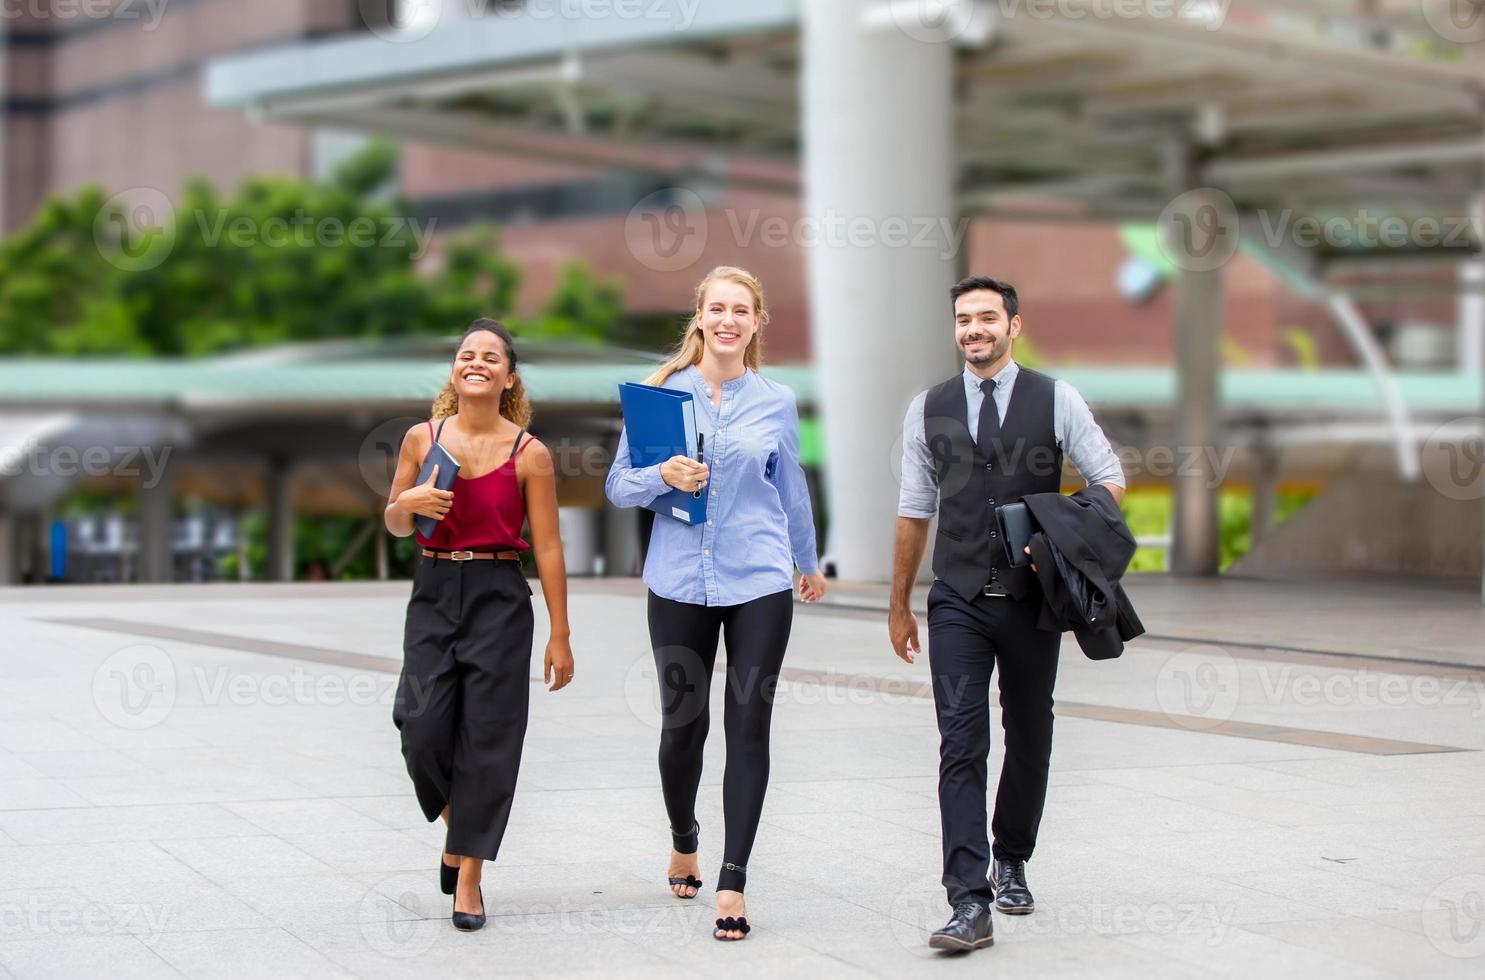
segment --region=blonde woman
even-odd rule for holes
[[[513,338],[502,324],[483,318],[470,325],[460,342],[449,382],[435,401],[430,422],[412,427],[404,439],[385,517],[387,529],[401,538],[413,534],[415,515],[439,519],[432,536],[416,535],[421,548],[405,622],[404,664],[393,714],[418,802],[430,823],[441,816],[448,827],[440,868],[443,892],[454,895],[452,921],[462,932],[480,929],[487,919],[480,885],[483,861],[496,859],[510,813],[528,717],[530,659],[533,641],[532,592],[522,572],[518,554],[531,547],[519,536],[528,517],[550,625],[543,675],[553,692],[567,685],[574,675],[553,463],[546,446],[526,434],[531,412],[518,372]],[[436,471],[424,484],[417,481],[423,459],[436,441],[461,463],[453,491],[436,488]]]
[[[715,939],[740,941],[750,930],[743,896],[748,862],[759,823],[768,779],[771,709],[792,620],[792,572],[800,569],[800,597],[811,602],[825,595],[825,577],[819,572],[810,497],[799,459],[797,405],[792,391],[760,375],[762,331],[768,319],[761,283],[743,269],[719,266],[696,288],[694,313],[676,353],[647,382],[693,394],[704,447],[704,463],[680,455],[655,466],[631,468],[626,432],[605,485],[608,499],[619,507],[645,506],[670,488],[707,493],[707,521],[695,527],[663,516],[655,519],[645,563],[649,629],[660,684],[663,717],[658,766],[674,845],[668,877],[675,896],[694,899],[699,888],[695,804],[709,724],[708,693],[720,639],[725,639],[727,654],[725,711],[726,763],[723,784],[725,832],[722,868],[718,880]]]

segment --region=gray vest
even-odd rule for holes
[[[1009,567],[994,518],[994,508],[1029,494],[1060,491],[1062,458],[1055,436],[1055,384],[1052,378],[1023,367],[1018,372],[1009,404],[1000,423],[1000,437],[991,447],[978,447],[967,424],[968,405],[962,373],[928,391],[924,403],[924,431],[937,473],[939,492],[938,524],[933,557],[933,573],[967,600],[981,594],[984,586],[994,579],[1016,598],[1023,598],[1039,589],[1030,567]]]

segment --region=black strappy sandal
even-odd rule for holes
[[[693,824],[693,830],[687,834],[676,834],[672,828],[673,848],[679,854],[695,854],[699,847],[699,821]],[[694,875],[689,874],[685,876],[672,876],[668,877],[668,883],[672,888],[672,892],[676,897],[689,900],[694,899],[695,895],[676,894],[674,890],[675,886],[684,886],[696,889],[698,893],[704,882]]]
[[[731,931],[739,931],[744,935],[740,938],[745,938],[751,929],[746,916],[718,918],[715,923],[714,938],[719,941],[730,942],[741,941],[741,939],[723,935],[719,933]]]
[[[746,938],[751,929],[746,916],[735,917],[730,916],[716,918],[713,938],[719,941],[730,942],[740,941]],[[722,867],[724,873],[722,877],[726,877],[726,872],[733,872],[740,876],[746,876],[746,867],[728,861]],[[720,933],[735,931],[743,933],[741,937],[729,937]],[[730,890],[720,888],[721,880],[719,880],[719,890]]]
[[[719,941],[728,942],[736,942],[746,938],[751,929],[746,916],[735,917],[720,917],[715,920],[713,938]],[[742,937],[734,937],[723,935],[723,932],[737,931],[742,933]]]

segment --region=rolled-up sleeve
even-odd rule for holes
[[[936,515],[938,507],[937,473],[927,444],[923,416],[926,391],[916,396],[907,409],[903,425],[898,516],[912,518],[930,518]]]
[[[791,393],[786,405],[779,445],[778,487],[787,518],[790,543],[793,560],[797,568],[804,574],[814,574],[818,569],[818,557],[811,499],[805,474],[799,460],[800,446],[797,401]]]
[[[630,465],[630,454],[627,442],[627,430],[622,430],[614,461],[606,478],[605,490],[608,500],[616,506],[622,508],[646,506],[671,488],[660,475],[660,463],[645,467],[634,467]]]
[[[1095,420],[1090,408],[1079,392],[1065,381],[1057,380],[1055,390],[1056,433],[1059,447],[1089,485],[1105,483],[1125,488],[1126,482],[1121,463],[1109,440]]]

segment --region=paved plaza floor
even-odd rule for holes
[[[1485,624],[1475,591],[1416,585],[1212,582],[1134,576],[1129,590],[1150,631],[1119,660],[1094,664],[1063,643],[1051,785],[1038,850],[1027,871],[1039,908],[1030,918],[995,917],[996,945],[963,958],[931,953],[924,939],[949,913],[938,882],[937,739],[926,665],[897,662],[886,641],[882,587],[837,583],[827,605],[799,606],[774,715],[772,779],[749,875],[750,939],[726,945],[709,938],[721,835],[722,731],[714,725],[699,802],[703,892],[693,903],[672,898],[663,882],[669,842],[655,764],[659,710],[637,580],[574,580],[572,602],[577,680],[553,695],[536,683],[546,626],[539,595],[530,723],[518,796],[500,860],[485,871],[489,926],[473,935],[453,931],[435,871],[442,836],[416,808],[390,717],[408,583],[74,587],[0,589],[0,977],[91,976],[714,976],[731,966],[747,976],[1290,977],[1481,977],[1485,971]]]

